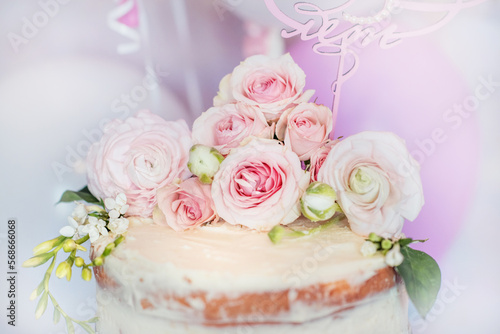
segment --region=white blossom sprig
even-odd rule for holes
[[[70,202],[75,201],[76,207],[68,218],[68,225],[60,229],[60,236],[42,243],[33,249],[34,256],[23,263],[23,267],[37,267],[52,259],[42,281],[30,296],[32,300],[40,297],[35,313],[36,318],[41,317],[45,312],[50,298],[54,308],[54,322],[58,323],[62,314],[65,320],[68,333],[75,333],[75,323],[88,333],[95,334],[91,324],[97,322],[97,317],[84,321],[78,320],[71,317],[63,311],[49,290],[49,280],[55,269],[55,275],[59,278],[65,277],[68,281],[72,278],[73,266],[81,268],[81,278],[89,282],[92,277],[92,267],[103,265],[105,257],[109,256],[114,249],[124,240],[124,235],[128,228],[129,222],[125,215],[128,209],[127,199],[124,194],[120,194],[115,198],[108,198],[104,200],[97,200],[86,187],[77,192],[67,191],[63,195],[60,202]],[[76,256],[78,251],[86,252],[88,250],[81,245],[87,241],[93,244],[111,236],[112,242],[108,243],[101,254],[88,263],[80,256]],[[55,266],[57,256],[61,250],[69,254],[66,259]],[[86,201],[88,205],[78,201]]]

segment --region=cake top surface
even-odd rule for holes
[[[275,246],[266,233],[222,222],[207,225],[180,233],[166,227],[153,224],[147,219],[132,219],[124,246],[116,250],[115,256],[109,258],[106,270],[117,270],[124,265],[136,267],[138,276],[161,276],[169,280],[168,285],[180,284],[185,287],[187,281],[192,289],[209,289],[214,290],[227,288],[229,279],[232,289],[279,289],[346,280],[354,284],[370,277],[379,269],[385,267],[384,257],[378,255],[370,257],[363,256],[360,250],[365,240],[351,231],[345,221],[332,224],[320,232],[295,239],[284,240]],[[320,225],[302,217],[289,226],[297,231],[306,231]],[[132,284],[136,277],[125,284]]]

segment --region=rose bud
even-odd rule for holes
[[[306,191],[300,199],[302,213],[304,216],[312,221],[320,221],[329,219],[334,215],[336,211],[340,211],[337,203],[336,205],[336,194],[332,187],[324,183],[318,182],[313,182],[308,187]]]
[[[189,156],[188,167],[191,172],[199,178],[202,183],[207,184],[211,184],[213,177],[219,169],[219,167],[224,158],[219,151],[211,147],[205,146],[200,144],[196,144],[190,148]]]
[[[400,265],[401,265],[404,260],[404,256],[402,254],[400,250],[400,245],[396,242],[393,247],[388,251],[385,257],[385,260],[386,264],[392,267],[396,267]]]

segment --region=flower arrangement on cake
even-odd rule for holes
[[[405,283],[409,296],[423,317],[432,307],[440,286],[440,271],[435,261],[428,255],[409,247],[410,243],[423,241],[405,237],[402,233],[404,221],[416,218],[424,202],[418,164],[410,155],[403,140],[393,133],[367,131],[345,138],[332,139],[333,126],[332,111],[327,107],[310,101],[315,91],[305,90],[305,74],[287,53],[279,58],[256,55],[248,58],[222,79],[213,106],[196,119],[190,131],[185,121],[167,121],[148,111],[140,111],[133,117],[108,123],[100,141],[93,144],[87,156],[88,185],[79,191],[66,191],[60,202],[76,202],[76,207],[59,236],[34,248],[34,257],[24,262],[24,267],[35,267],[51,261],[43,280],[32,294],[32,299],[40,298],[36,310],[37,319],[45,312],[49,298],[54,306],[54,321],[58,322],[61,315],[65,318],[68,332],[74,333],[74,323],[93,334],[90,323],[96,322],[97,318],[84,321],[73,319],[62,310],[49,290],[49,280],[54,270],[57,277],[71,279],[74,266],[81,268],[82,279],[89,281],[92,275],[91,267],[96,271],[126,238],[130,217],[152,218],[153,224],[168,227],[180,233],[221,222],[268,235],[270,243],[278,244],[319,234],[346,218],[351,231],[367,239],[359,250],[366,257],[382,254],[387,265],[394,268]],[[319,224],[313,228],[296,230],[288,226],[302,216]],[[78,253],[87,250],[81,245],[89,240],[92,248],[88,264]],[[62,251],[69,254],[67,258],[56,266],[56,258]]]

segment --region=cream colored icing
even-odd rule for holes
[[[104,268],[106,275],[117,284],[113,287],[98,287],[98,300],[101,316],[100,326],[103,333],[143,333],[130,328],[151,328],[147,333],[212,333],[200,325],[207,322],[203,317],[205,302],[221,297],[236,298],[245,293],[287,291],[291,309],[276,315],[258,314],[258,319],[223,317],[212,324],[231,322],[278,322],[289,323],[283,327],[260,325],[255,333],[275,333],[276,327],[286,333],[299,333],[291,323],[303,323],[308,328],[331,328],[333,321],[341,328],[355,324],[357,317],[368,316],[371,320],[370,312],[375,312],[375,307],[385,307],[384,311],[376,311],[378,316],[389,317],[396,327],[407,321],[406,308],[397,303],[393,295],[384,293],[368,298],[355,305],[311,306],[295,300],[299,289],[322,283],[329,283],[344,280],[353,286],[362,283],[386,266],[382,255],[364,257],[360,250],[364,240],[349,229],[346,222],[339,222],[317,233],[299,238],[283,240],[275,246],[265,233],[253,231],[243,227],[220,223],[182,232],[176,232],[169,227],[154,225],[150,219],[130,218],[131,224],[125,240],[106,260]],[[319,225],[304,218],[300,218],[289,226],[296,230],[306,230]],[[167,294],[186,297],[182,303],[163,298]],[[205,299],[196,297],[196,292],[206,292]],[[141,304],[145,300],[152,304],[147,309]],[[354,307],[355,311],[345,311],[345,307]],[[342,313],[343,317],[331,317],[336,313]],[[98,252],[102,245],[95,245],[94,250]],[[378,319],[368,321],[376,325]],[[398,309],[393,317],[390,313]],[[230,327],[228,333],[234,333]]]
[[[106,270],[113,272],[124,266],[132,267],[134,275],[155,276],[164,271],[173,271],[172,275],[162,276],[169,278],[168,285],[214,291],[257,291],[290,287],[297,288],[317,283],[346,279],[355,284],[364,281],[385,265],[383,256],[364,257],[359,250],[365,239],[351,232],[344,221],[313,235],[294,239],[284,240],[275,246],[269,239],[267,234],[224,223],[181,232],[176,232],[168,227],[155,225],[147,220],[132,219],[131,226],[124,242],[107,261]],[[297,230],[309,228],[318,225],[300,217],[291,227]],[[117,274],[117,280],[123,279]],[[186,280],[191,282],[187,287]]]

